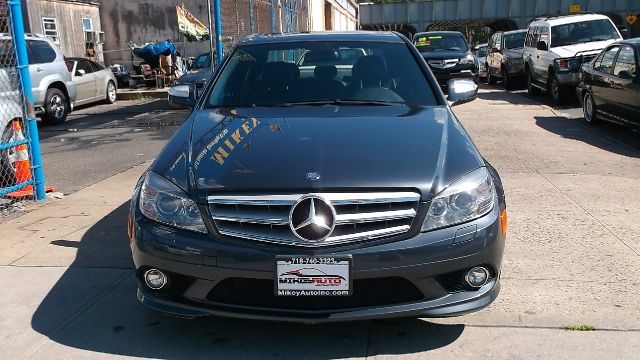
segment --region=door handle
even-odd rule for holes
[[[39,72],[43,72],[44,71],[43,68],[39,68],[41,67],[35,69],[37,70],[35,71]]]

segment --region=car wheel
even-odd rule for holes
[[[565,92],[563,87],[559,83],[555,75],[550,75],[549,83],[548,86],[548,90],[555,105],[563,105],[565,97]]]
[[[590,125],[598,124],[598,119],[596,115],[596,107],[591,93],[587,90],[583,95],[583,112],[586,123]]]
[[[16,181],[14,163],[17,157],[15,147],[13,147],[0,150],[0,187],[4,188],[15,185],[15,179]],[[10,121],[3,131],[0,143],[5,144],[11,142],[13,137],[13,131],[12,124]]]
[[[540,94],[540,89],[533,85],[533,81],[534,81],[530,71],[526,70],[525,75],[526,75],[527,91],[529,95],[536,96]]]
[[[492,75],[490,71],[489,71],[487,75],[487,83],[490,85],[494,85],[498,82],[497,81],[496,77]]]
[[[105,100],[108,104],[112,104],[116,102],[117,97],[117,93],[115,84],[111,81],[109,81],[107,85],[106,92],[106,100]]]
[[[505,90],[510,90],[512,87],[512,81],[509,77],[506,70],[504,68],[502,71],[502,80]]]
[[[45,112],[43,116],[43,121],[47,124],[53,125],[56,124],[60,124],[65,123],[68,112],[67,100],[65,95],[60,89],[54,88],[48,89],[46,94],[44,108],[45,106]]]

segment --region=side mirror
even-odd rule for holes
[[[536,49],[539,50],[545,51],[548,50],[547,43],[544,41],[538,41],[536,44]]]
[[[76,75],[79,76],[83,76],[87,73],[86,72],[84,69],[80,69],[76,71]]]
[[[467,79],[450,79],[447,85],[448,95],[447,99],[450,103],[451,106],[455,106],[461,104],[474,100],[476,98],[478,90],[478,86],[473,80]]]
[[[622,70],[624,71],[621,71],[617,74],[618,76],[619,77],[626,80],[631,80],[635,77],[633,73],[631,71],[627,70]]]
[[[168,100],[171,105],[177,107],[191,107],[195,106],[196,102],[196,96],[195,91],[191,91],[191,85],[175,85],[169,89],[168,94]]]

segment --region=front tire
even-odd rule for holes
[[[596,107],[593,98],[592,94],[587,90],[583,93],[583,113],[586,123],[590,125],[594,125],[598,123],[598,118],[596,114]]]
[[[109,81],[107,85],[106,92],[106,97],[105,102],[109,104],[112,104],[116,102],[117,98],[117,94],[116,87],[113,81]]]
[[[45,112],[43,116],[43,120],[46,124],[50,125],[61,124],[65,122],[67,117],[68,111],[68,104],[67,99],[65,95],[60,89],[55,88],[51,88],[47,90],[45,98]]]
[[[511,90],[512,86],[512,79],[510,79],[508,74],[506,70],[504,68],[502,71],[502,80],[505,90]]]
[[[559,83],[556,76],[554,74],[550,74],[550,77],[548,86],[548,90],[555,105],[561,105],[565,102],[566,94],[565,90]]]
[[[525,72],[527,87],[527,91],[529,95],[534,96],[540,95],[540,89],[535,86],[534,85],[534,81],[531,72],[527,69]]]

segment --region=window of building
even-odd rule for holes
[[[82,18],[82,23],[84,31],[93,31],[92,22],[93,21],[89,18]]]
[[[59,39],[57,26],[57,22],[56,18],[47,17],[43,17],[42,19],[43,25],[43,31],[44,35],[48,37],[56,43],[58,44],[59,43]]]

